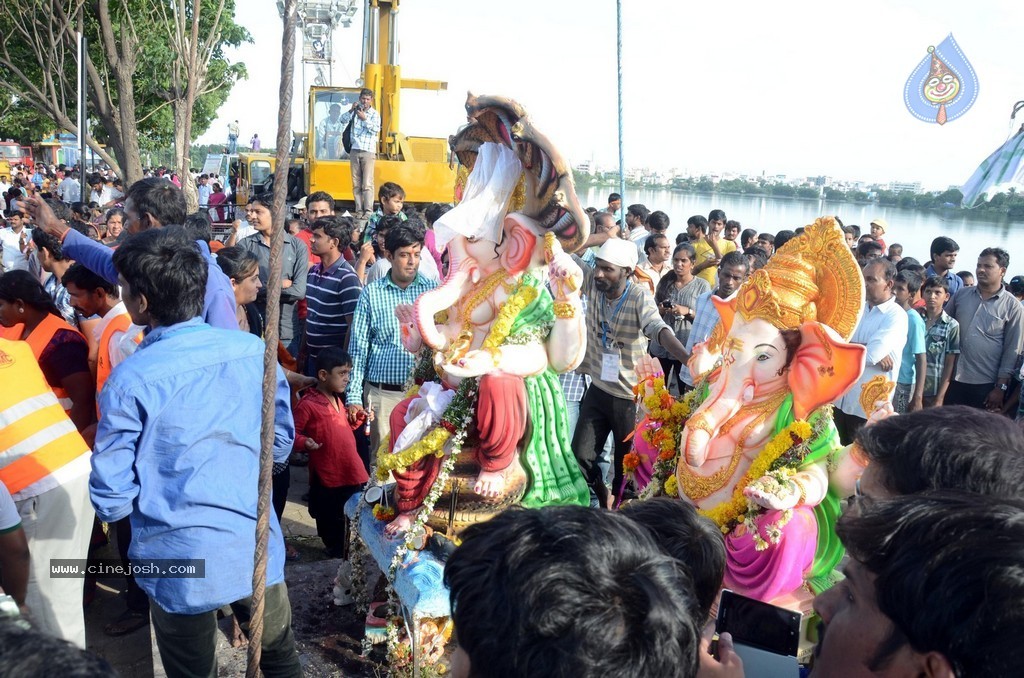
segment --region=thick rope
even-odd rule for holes
[[[290,153],[291,117],[296,21],[296,0],[285,0],[283,11],[283,28],[279,114],[277,138],[277,163],[275,169],[273,223],[270,246],[265,339],[259,490],[250,628],[247,661],[247,678],[258,678],[261,658],[268,541],[271,505],[275,410],[277,383],[282,254]]]

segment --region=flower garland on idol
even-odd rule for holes
[[[375,477],[380,481],[386,481],[392,472],[405,470],[411,465],[432,454],[438,457],[443,457],[445,445],[460,432],[464,435],[475,411],[476,379],[467,379],[462,382],[454,398],[443,414],[440,422],[416,443],[399,452],[389,453],[390,437],[383,440],[377,454],[378,463]],[[497,351],[507,341],[516,317],[538,297],[537,288],[520,283],[512,294],[502,306],[481,348],[488,351]],[[407,394],[407,398],[418,392],[418,386],[412,386]]]
[[[640,435],[658,454],[653,466],[653,474],[650,483],[639,492],[638,499],[643,500],[663,494],[674,497],[678,495],[678,486],[674,474],[678,457],[683,427],[691,412],[699,406],[698,396],[703,390],[704,381],[680,399],[674,398],[666,388],[663,375],[648,377],[633,389],[636,397],[648,412],[649,425],[644,427]],[[641,462],[640,455],[631,451],[623,458],[623,469],[626,476],[632,479]]]
[[[750,484],[765,479],[766,491],[778,491],[796,473],[809,450],[810,442],[823,433],[830,418],[819,414],[813,424],[805,420],[795,420],[776,434],[758,455],[734,489],[730,499],[710,509],[699,509],[698,513],[712,519],[726,535],[741,522],[752,533],[756,550],[766,550],[770,544],[777,544],[781,536],[781,529],[791,517],[792,511],[783,511],[778,522],[763,528],[769,539],[763,539],[754,520],[766,510],[747,497],[743,492]],[[704,375],[694,389],[678,400],[669,393],[661,376],[649,377],[633,388],[637,398],[648,412],[649,425],[644,427],[639,435],[658,452],[651,481],[639,494],[640,500],[662,495],[678,497],[679,488],[675,473],[679,459],[682,431],[688,417],[700,404],[698,394],[703,393],[709,375]],[[626,476],[633,477],[641,462],[639,453],[631,452],[623,458],[623,469]]]
[[[445,458],[438,473],[402,543],[395,551],[387,571],[387,591],[391,610],[398,609],[398,600],[393,585],[397,573],[410,549],[422,549],[426,542],[426,524],[438,500],[446,487],[473,420],[479,391],[476,378],[468,378],[461,381],[451,402],[442,414],[441,421],[417,442],[402,451],[390,453],[390,435],[383,439],[377,454],[377,466],[370,475],[383,483],[396,471],[400,472],[429,455]],[[516,318],[539,294],[537,288],[520,281],[501,307],[480,349],[495,353],[507,342]],[[433,357],[429,347],[421,351],[421,358],[411,375],[413,383],[407,384],[406,397],[413,397],[418,393],[420,384],[434,377]],[[399,641],[398,620],[393,615],[386,628],[388,657],[397,659],[400,665],[406,654]],[[373,508],[374,517],[382,521],[391,521],[396,515],[392,507],[378,503]]]

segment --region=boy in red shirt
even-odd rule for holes
[[[340,347],[321,350],[316,361],[318,383],[315,389],[307,391],[293,410],[296,433],[293,451],[309,452],[309,513],[316,521],[317,533],[324,543],[329,557],[348,559],[349,522],[344,513],[344,505],[370,478],[357,452],[353,430],[366,423],[366,413],[361,413],[354,424],[350,424],[343,395],[348,385],[352,365],[350,357]]]

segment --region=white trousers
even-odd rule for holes
[[[371,423],[370,434],[370,452],[371,464],[375,462],[377,451],[382,440],[390,434],[390,418],[392,410],[405,398],[404,392],[398,391],[388,391],[372,385],[368,382],[364,382],[364,407],[372,407],[375,414],[375,420]]]
[[[83,602],[84,577],[68,578],[51,578],[50,573],[50,559],[78,559],[84,562],[87,557],[95,513],[90,500],[88,482],[90,476],[86,473],[41,494],[16,503],[27,539],[31,559],[26,601],[30,617],[37,627],[47,633],[71,642],[84,650],[86,642]]]

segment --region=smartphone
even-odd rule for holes
[[[663,308],[671,308],[673,307],[673,303],[668,300],[664,300],[661,304]]]
[[[722,591],[715,632],[719,634],[726,632],[731,633],[735,645],[749,646],[765,652],[795,658],[798,652],[801,617],[800,613],[744,596],[727,589]]]

